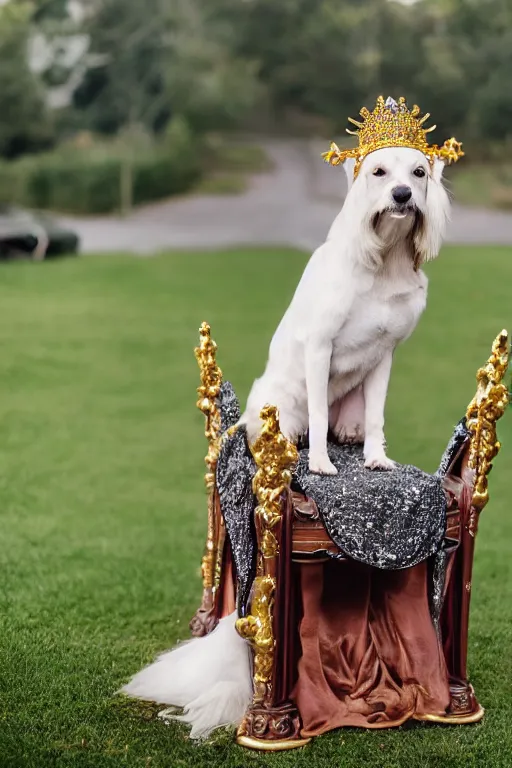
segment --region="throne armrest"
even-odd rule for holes
[[[293,532],[292,559],[297,562],[325,559],[329,556],[336,556],[339,552],[339,548],[330,538],[321,519],[319,511],[315,502],[304,495],[297,492],[292,492],[291,499],[293,510]]]

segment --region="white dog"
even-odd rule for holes
[[[354,160],[345,160],[349,189],[343,208],[333,223],[325,243],[315,251],[306,268],[293,299],[272,340],[265,373],[253,385],[241,423],[246,425],[250,442],[256,438],[260,430],[260,409],[268,403],[279,408],[281,431],[293,442],[309,429],[309,466],[311,471],[323,474],[337,474],[327,452],[327,435],[329,425],[340,442],[364,442],[365,467],[389,470],[395,465],[385,453],[384,411],[394,348],[412,333],[426,304],[427,280],[419,265],[438,256],[449,214],[449,199],[442,183],[443,161],[437,158],[432,165],[424,154],[415,148],[383,148],[367,155],[352,185]]]
[[[426,303],[427,279],[419,269],[421,263],[437,256],[449,211],[449,201],[441,182],[443,162],[437,158],[433,166],[419,150],[407,148],[385,148],[367,155],[324,244],[313,254],[294,297],[272,341],[266,372],[253,386],[242,422],[247,426],[249,438],[253,441],[260,431],[259,410],[268,403],[279,407],[281,428],[290,440],[309,430],[311,471],[329,474],[337,472],[327,454],[327,434],[329,424],[341,441],[363,441],[366,466],[388,470],[394,465],[386,456],[383,430],[385,401],[394,347],[412,332]],[[195,639],[163,655],[157,662],[142,671],[122,690],[128,695],[185,708],[180,719],[192,726],[191,737],[202,738],[221,725],[240,723],[252,699],[251,660],[247,643],[235,631],[236,612],[222,620],[213,633]],[[354,166],[345,162],[350,184]]]

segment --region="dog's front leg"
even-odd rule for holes
[[[372,469],[378,469],[389,470],[394,468],[394,462],[387,457],[385,451],[384,422],[384,412],[392,361],[392,353],[390,350],[375,368],[369,373],[364,382],[365,414],[365,437],[364,448],[365,466]]]
[[[328,388],[332,349],[332,343],[319,343],[315,340],[308,343],[305,350],[305,364],[309,425],[309,468],[311,472],[328,475],[337,475],[337,470],[330,460],[327,451],[328,413]]]

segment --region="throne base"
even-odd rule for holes
[[[290,701],[279,706],[270,706],[263,704],[253,704],[247,713],[238,730],[236,741],[239,745],[262,751],[282,751],[302,747],[310,742],[311,738],[301,738],[300,733],[301,724],[298,711]]]
[[[192,637],[202,637],[213,631],[217,625],[219,620],[215,610],[213,588],[204,587],[203,596],[201,605],[192,619],[189,624]]]
[[[311,740],[311,738],[277,741],[260,739],[253,737],[242,735],[238,735],[236,741],[238,745],[255,750],[266,751],[281,751],[299,748],[306,746]]]
[[[449,725],[457,725],[478,723],[484,718],[484,709],[478,702],[472,685],[468,683],[464,684],[459,684],[450,685],[451,702],[447,712],[443,715],[418,715],[413,719]]]

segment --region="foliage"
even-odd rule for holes
[[[105,0],[96,4],[96,12],[90,16],[85,25],[85,30],[90,36],[90,53],[97,58],[99,64],[89,69],[84,80],[75,93],[75,106],[85,112],[87,127],[107,133],[115,133],[127,124],[141,123],[153,130],[163,126],[169,117],[169,105],[164,92],[164,81],[167,62],[167,16],[165,0],[148,0],[128,3],[124,0]]]
[[[52,143],[53,135],[52,124],[45,103],[45,96],[41,85],[30,70],[27,55],[30,30],[30,14],[33,9],[33,4],[26,2],[8,4],[0,7],[0,156],[14,157],[24,153],[47,147]]]
[[[356,117],[361,105],[371,106],[379,93],[402,94],[431,113],[438,127],[433,139],[459,135],[469,150],[466,162],[488,160],[494,146],[509,153],[512,145],[512,98],[506,84],[512,65],[512,4],[501,0],[421,0],[411,3],[383,0],[178,0],[82,0],[83,16],[72,20],[66,0],[13,0],[0,8],[0,156],[13,156],[49,146],[56,132],[61,140],[80,130],[125,137],[141,127],[152,136],[163,136],[170,119],[182,116],[195,135],[240,127],[273,125],[283,133],[303,124],[333,135],[345,129],[348,115]],[[55,44],[56,55],[40,76],[48,88],[74,83],[72,106],[49,113],[45,106],[41,81],[26,65],[27,39],[40,33]],[[59,51],[67,39],[72,42],[79,34],[88,48],[73,65]]]
[[[512,211],[512,164],[508,161],[494,164],[489,162],[483,164],[477,163],[462,164],[456,168],[450,169],[446,175],[451,182],[454,195],[458,203],[479,207],[497,208]]]
[[[99,64],[89,70],[74,99],[75,107],[82,111],[89,127],[95,130],[113,133],[126,124],[139,123],[156,132],[163,128],[170,116],[181,114],[196,129],[211,129],[233,124],[254,102],[256,83],[254,67],[250,61],[234,58],[215,19],[208,19],[199,6],[199,0],[184,0],[171,4],[164,0],[147,0],[143,3],[123,0],[104,0],[96,4],[96,11],[89,19],[87,28],[91,41],[90,53],[99,58]]]
[[[387,0],[230,0],[83,0],[84,18],[71,23],[64,0],[15,1],[5,6],[27,35],[27,19],[32,19],[32,30],[63,38],[87,34],[89,45],[85,58],[76,64],[76,72],[69,73],[58,56],[42,75],[49,86],[76,77],[73,108],[55,117],[59,130],[70,133],[77,128],[115,135],[136,124],[155,134],[163,132],[170,118],[181,114],[196,133],[256,123],[268,112],[280,128],[289,115],[306,114],[322,117],[335,132],[345,128],[347,115],[356,116],[362,104],[371,105],[378,93],[403,94],[433,113],[440,137],[459,133],[468,145],[480,147],[507,141],[512,132],[512,98],[505,84],[512,66],[512,5],[501,0],[417,0],[414,4]],[[29,87],[17,88],[17,102],[33,103],[34,77]],[[4,72],[21,72],[22,45]],[[41,133],[41,121],[32,121],[34,133]],[[0,114],[7,113],[2,107],[3,91],[0,87]]]
[[[119,210],[121,206],[121,177],[123,164],[129,156],[133,178],[133,203],[142,203],[186,191],[200,176],[199,155],[192,143],[191,137],[182,132],[179,138],[176,131],[167,142],[139,149],[121,144],[106,143],[84,148],[64,145],[58,151],[26,157],[19,161],[0,165],[0,201],[41,209],[82,213],[104,213]]]
[[[355,116],[363,104],[371,106],[378,93],[403,94],[433,113],[441,135],[457,132],[467,140],[501,141],[512,133],[512,99],[505,83],[512,64],[512,5],[501,0],[478,2],[471,0],[420,0],[410,5],[384,0],[286,0],[277,4],[271,0],[253,0],[238,5],[237,33],[232,43],[238,55],[259,64],[260,78],[276,111],[292,106],[331,118],[337,127],[345,127],[347,114]],[[218,0],[226,6],[231,0]]]
[[[230,143],[225,141],[216,141],[210,136],[205,143],[206,156],[205,169],[205,175],[196,187],[196,192],[204,194],[223,194],[230,195],[243,193],[247,188],[248,182],[248,176],[272,170],[272,162],[263,149],[258,145]]]

